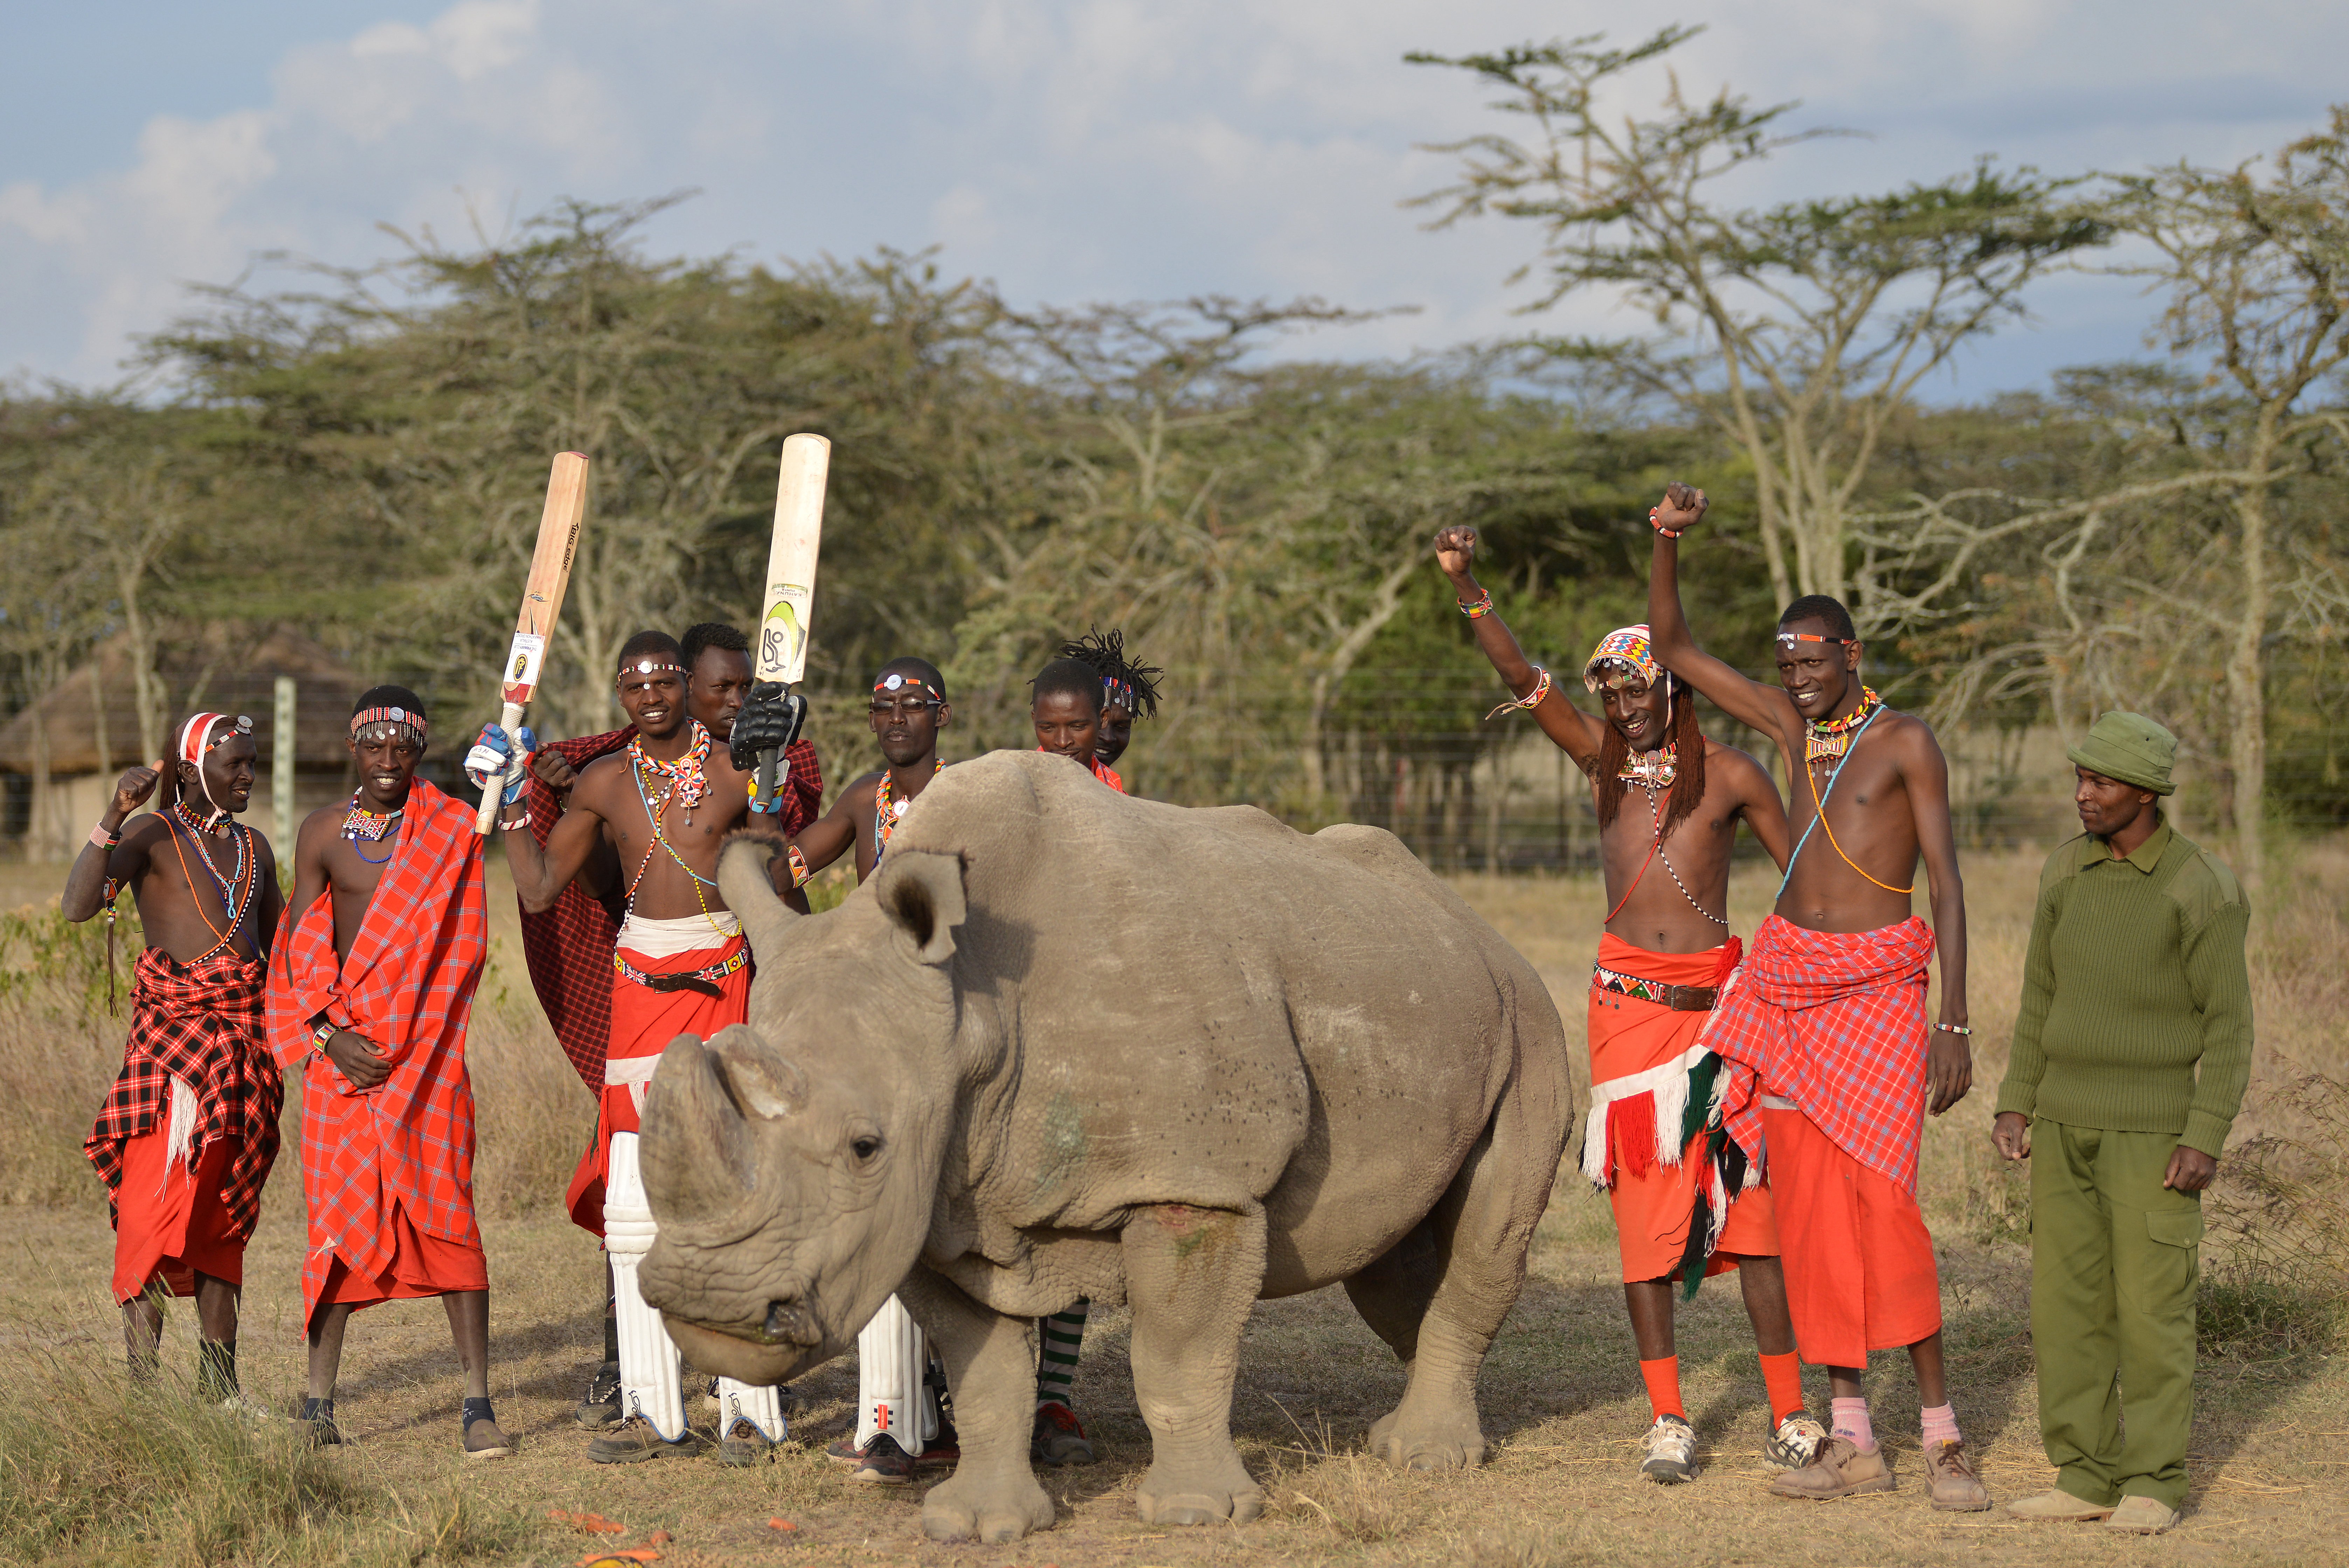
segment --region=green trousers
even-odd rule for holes
[[[2142,1494],[2178,1510],[2185,1501],[2196,1346],[2196,1298],[2203,1222],[2199,1195],[2167,1190],[2161,1182],[2178,1139],[2172,1134],[2102,1130],[2034,1119],[2032,1130],[2033,1328],[2044,1444],[2065,1492],[2094,1504]]]

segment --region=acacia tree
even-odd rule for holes
[[[1659,114],[1615,119],[1600,103],[1628,72],[1660,59],[1701,29],[1671,26],[1632,49],[1601,49],[1599,36],[1453,57],[1415,52],[1408,60],[1464,70],[1503,93],[1492,107],[1532,123],[1526,141],[1485,133],[1432,149],[1461,159],[1459,181],[1413,201],[1440,210],[1434,229],[1488,215],[1529,221],[1541,231],[1543,253],[1511,280],[1542,273],[1542,292],[1524,310],[1537,313],[1584,289],[1611,290],[1655,321],[1655,333],[1632,339],[1537,339],[1544,353],[1584,362],[1733,441],[1753,468],[1761,544],[1781,603],[1801,591],[1850,599],[1859,502],[1889,425],[1957,348],[2021,314],[2024,288],[2054,263],[2107,237],[2094,211],[2064,195],[2074,182],[1981,162],[1968,174],[1891,192],[1741,209],[1716,199],[1716,182],[1795,143],[1831,132],[1784,129],[1795,103],[1759,108],[1724,88],[1707,101],[1691,98],[1670,75]],[[1853,607],[1864,629],[1883,629],[1906,604],[1877,595],[1864,578]]]

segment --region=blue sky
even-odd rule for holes
[[[658,219],[651,238],[666,252],[802,257],[937,245],[950,273],[989,277],[1019,303],[1313,293],[1354,306],[1418,305],[1419,312],[1306,342],[1309,352],[1402,355],[1521,328],[1506,280],[1533,240],[1501,224],[1429,235],[1398,202],[1443,181],[1447,161],[1414,147],[1492,127],[1467,77],[1401,63],[1408,48],[1464,52],[1525,39],[1602,31],[1625,43],[1674,16],[1712,29],[1675,57],[1692,91],[1729,82],[1760,100],[1804,99],[1803,120],[1871,133],[1784,154],[1746,191],[1756,200],[1878,189],[1962,170],[1980,152],[2057,171],[2251,158],[2318,125],[2349,41],[2349,9],[2274,0],[2057,4],[2044,0],[1800,1],[1664,10],[1625,3],[1133,0],[217,0],[202,5],[128,0],[84,6],[11,5],[0,21],[0,372],[98,383],[116,378],[131,339],[183,310],[189,282],[229,283],[266,250],[357,264],[393,247],[377,225],[491,232],[563,195],[613,201],[697,186],[703,194]],[[1971,397],[2036,383],[2054,366],[2137,353],[2149,308],[2128,282],[2056,278],[2033,298],[2040,320],[1971,352],[1939,396]],[[1591,297],[1542,322],[1548,330],[1627,331],[1638,324]]]

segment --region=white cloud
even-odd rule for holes
[[[1305,342],[1309,351],[1406,352],[1516,327],[1506,274],[1532,253],[1533,234],[1504,223],[1428,235],[1398,202],[1444,181],[1448,160],[1414,147],[1496,127],[1485,88],[1457,71],[1402,65],[1407,48],[1461,53],[1575,30],[1631,42],[1658,26],[1656,12],[1619,0],[1560,10],[1547,0],[461,0],[421,24],[378,22],[334,43],[282,49],[268,98],[210,119],[152,118],[129,166],[94,177],[46,180],[19,163],[0,191],[0,362],[89,380],[110,377],[130,335],[160,327],[182,306],[184,280],[226,281],[272,246],[349,263],[383,254],[378,222],[463,233],[469,211],[532,212],[564,194],[606,201],[699,186],[707,194],[659,221],[665,249],[807,256],[943,242],[947,268],[992,277],[1021,301],[1311,293],[1359,305],[1421,304],[1424,313]],[[1912,7],[1854,7],[1841,0],[1781,0],[1731,10],[1674,57],[1692,93],[1729,81],[1761,102],[1803,98],[1802,121],[1862,127],[1873,139],[1796,149],[1744,188],[1752,200],[1887,186],[1959,170],[1984,150],[2056,170],[2246,157],[2313,125],[2324,95],[2280,74],[2274,61],[2337,57],[2349,16],[2277,0],[2250,0],[2222,13],[2180,1],[1928,0]],[[1968,373],[1971,387],[2030,379],[2052,362],[2133,349],[2138,302],[2082,286],[2050,291],[2064,308],[2035,338],[2012,335]],[[1599,330],[1632,325],[1587,299],[1552,324]]]

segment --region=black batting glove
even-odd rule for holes
[[[798,738],[806,717],[807,699],[778,681],[755,682],[735,721],[730,742],[730,754],[736,769],[747,772],[756,768],[761,752],[782,750]]]

